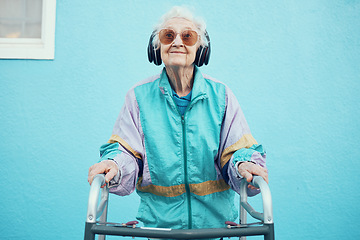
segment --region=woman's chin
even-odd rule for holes
[[[171,61],[167,64],[164,64],[168,67],[188,67],[192,66],[192,63],[190,63],[190,64],[183,61]]]

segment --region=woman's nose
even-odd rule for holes
[[[173,45],[180,46],[184,45],[183,44],[182,40],[180,36],[180,34],[177,34],[174,40]]]

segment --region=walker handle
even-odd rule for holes
[[[103,174],[99,174],[94,177],[94,178],[91,185],[89,194],[88,203],[87,215],[86,222],[89,223],[95,223],[97,219],[101,216],[100,220],[105,222],[106,221],[107,209],[109,190],[108,186],[105,183],[105,175]],[[106,185],[102,188],[101,197],[101,199],[99,205],[98,204],[100,190],[101,188],[104,184]]]
[[[263,213],[258,212],[254,210],[252,206],[247,202],[247,187],[249,183],[244,179],[241,183],[240,190],[240,203],[243,208],[253,217],[264,222],[264,223],[269,224],[273,223],[273,215],[272,202],[271,193],[268,185],[262,177],[254,175],[251,184],[256,187],[259,188],[261,193],[263,205]],[[246,217],[243,217],[241,224],[246,224]],[[244,213],[239,215],[244,216]]]

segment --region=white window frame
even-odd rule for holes
[[[41,38],[0,38],[0,59],[54,59],[55,45],[55,32],[56,10],[56,0],[43,0]]]

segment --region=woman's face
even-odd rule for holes
[[[172,43],[166,44],[160,43],[161,58],[165,65],[165,66],[170,67],[174,66],[179,67],[186,67],[192,65],[195,59],[196,55],[197,48],[199,47],[199,42],[198,40],[194,46],[188,46],[184,44],[181,38],[181,33],[185,30],[191,30],[196,31],[195,25],[190,21],[183,18],[172,18],[166,22],[164,28],[171,29],[176,33],[176,37]]]

